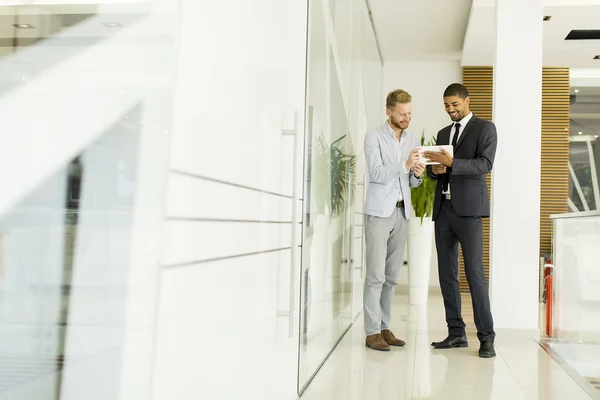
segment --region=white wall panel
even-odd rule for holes
[[[268,251],[291,247],[291,224],[263,223],[209,222],[179,221],[169,221],[166,223],[165,248],[163,264],[167,266],[171,265],[225,257],[229,256]]]
[[[297,366],[299,270],[292,268],[292,253],[299,266],[299,248],[293,248],[293,230],[298,238],[301,234],[302,206],[301,195],[294,192],[294,183],[300,188],[301,179],[294,179],[294,159],[298,163],[296,171],[300,176],[303,138],[306,50],[306,1],[238,0],[208,3],[195,0],[181,0],[182,6],[178,79],[170,174],[163,264],[168,267],[163,273],[154,399],[209,399],[264,398],[291,399],[296,397]],[[193,264],[198,261],[216,258],[221,261]],[[189,262],[181,268],[172,265]]]
[[[288,128],[296,113],[297,126],[301,126],[303,112],[305,53],[306,5],[301,2],[290,3],[270,0],[217,2],[207,4],[186,0],[183,5],[182,43],[180,57],[178,101],[172,150],[172,168],[279,193],[292,194],[290,167],[293,159],[293,147],[291,138],[282,136],[282,130]]]
[[[292,204],[292,198],[217,182],[199,179],[193,177],[172,173],[170,177],[168,198],[167,213],[169,217],[212,219],[291,222]]]

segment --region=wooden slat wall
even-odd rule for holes
[[[463,67],[463,83],[469,92],[471,111],[479,118],[492,121],[493,83],[493,67]],[[490,218],[485,218],[482,223],[483,231],[483,262],[486,281],[489,282],[489,269],[490,261],[489,256]],[[459,260],[460,265],[459,272],[459,280],[461,292],[469,292],[469,288],[464,271],[464,263],[461,249]],[[491,194],[491,176],[489,173],[486,178],[488,189],[488,193]]]
[[[542,107],[542,143],[540,231],[540,253],[551,253],[552,224],[549,215],[568,211],[568,169],[569,147],[570,82],[569,78],[570,72],[568,67],[543,67]],[[463,67],[463,83],[469,91],[471,100],[471,111],[480,118],[492,121],[493,77],[493,67]],[[489,281],[489,219],[483,219],[483,241],[484,249],[483,260],[486,279]],[[468,284],[464,275],[464,265],[461,253],[459,277],[461,292],[469,292]],[[491,191],[490,174],[486,180]],[[500,141],[503,133],[498,132]]]
[[[570,105],[570,71],[568,67],[548,67],[543,69],[542,132],[542,169],[541,176],[540,253],[552,253],[552,222],[548,215],[568,212],[568,203],[569,173],[568,169],[569,153]]]

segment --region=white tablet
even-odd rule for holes
[[[419,148],[420,163],[426,165],[432,165],[439,164],[438,162],[434,162],[430,161],[424,157],[423,156],[423,152],[429,151],[430,152],[441,152],[441,149],[443,149],[452,156],[453,156],[453,146],[451,145],[442,145],[438,146],[423,146]]]

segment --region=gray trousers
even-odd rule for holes
[[[398,273],[403,262],[403,257],[408,231],[408,223],[403,208],[396,208],[390,217],[384,218],[369,215],[365,215],[366,263],[366,274],[363,299],[364,311],[365,331],[367,335],[379,334],[382,329],[388,329],[391,316],[391,309]]]

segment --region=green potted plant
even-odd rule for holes
[[[409,222],[408,245],[409,296],[409,302],[413,305],[424,305],[427,303],[431,264],[432,248],[434,227],[432,219],[433,207],[436,186],[437,182],[431,179],[424,173],[423,181],[420,186],[411,189],[412,204],[414,211],[414,216]],[[425,143],[425,133],[423,132],[421,138],[421,146],[427,146],[436,145],[432,139]]]
[[[411,189],[412,204],[414,211],[414,215],[419,218],[422,225],[425,218],[429,218],[432,216],[435,191],[437,182],[431,179],[424,173],[423,181],[420,186]],[[421,146],[431,146],[435,145],[435,141],[431,139],[425,144],[425,135],[423,131],[421,138]]]

